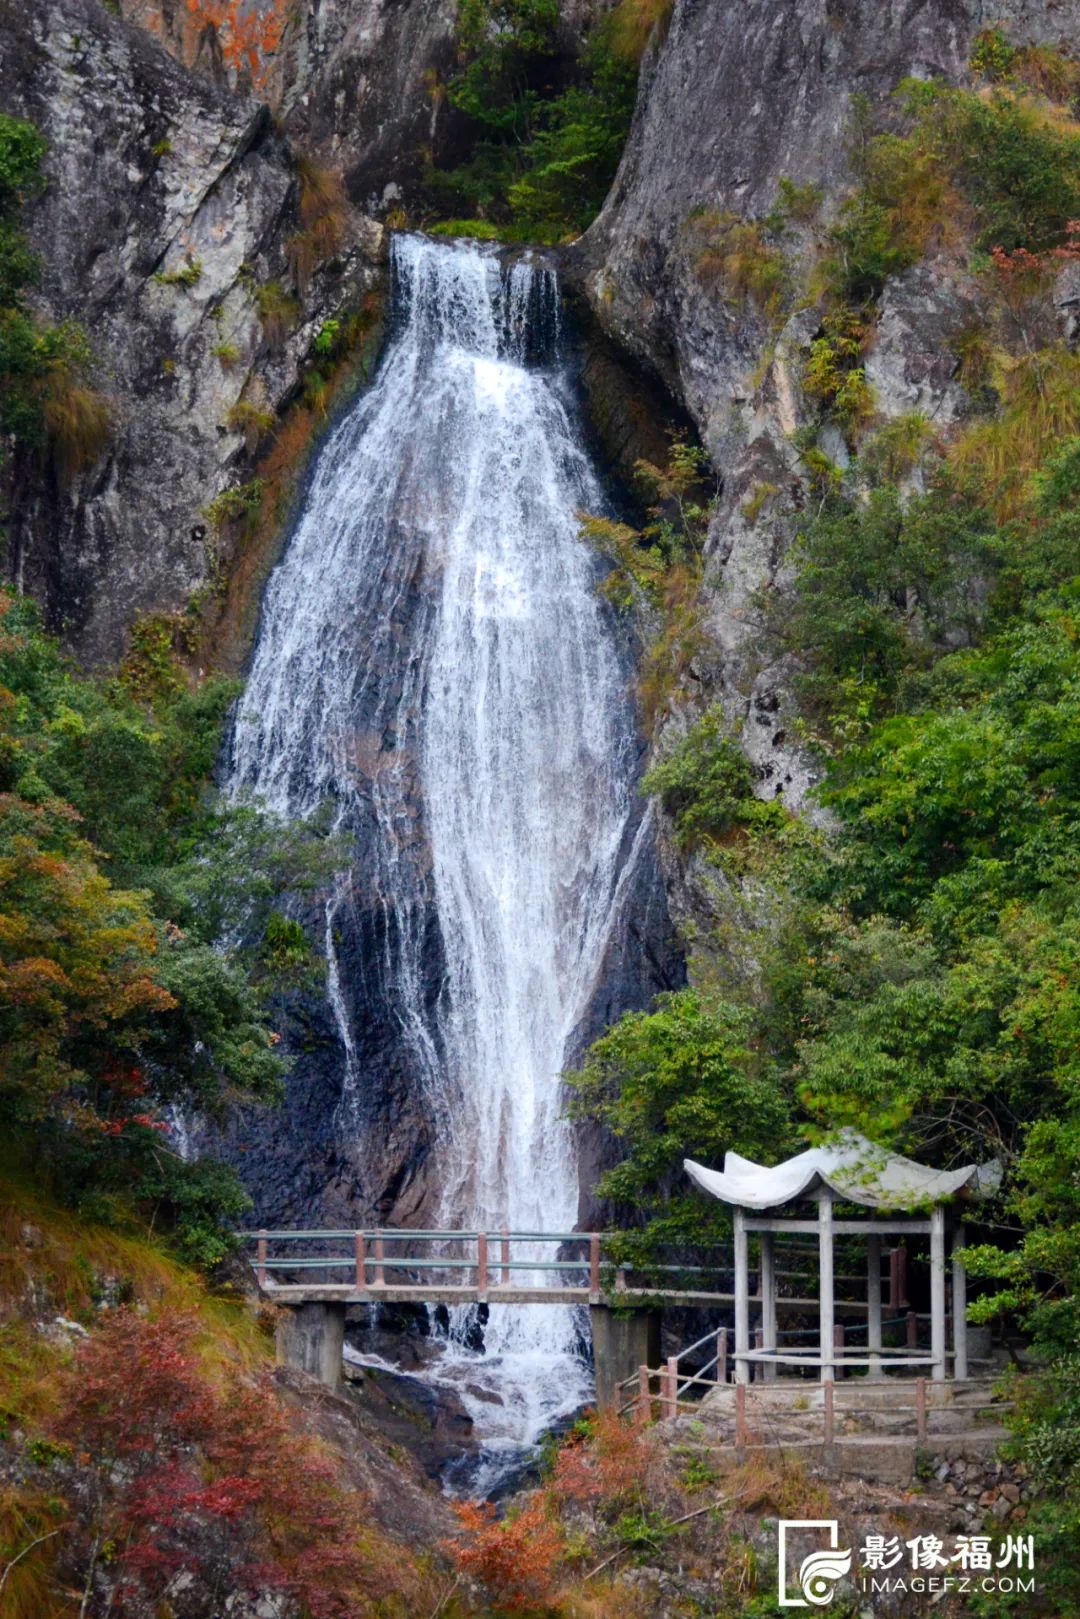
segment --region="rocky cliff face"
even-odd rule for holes
[[[685,403],[724,483],[706,549],[705,622],[712,650],[699,669],[702,696],[720,696],[758,773],[760,794],[803,806],[814,768],[789,742],[784,710],[790,671],[763,658],[756,600],[763,589],[782,588],[784,560],[804,493],[792,435],[813,417],[798,383],[802,358],[821,321],[813,307],[798,309],[777,336],[746,300],[735,301],[698,272],[702,244],[693,222],[704,213],[757,221],[776,209],[782,181],[820,188],[823,207],[813,226],[791,221],[784,248],[798,279],[820,249],[821,231],[852,181],[849,158],[852,98],[868,97],[876,127],[888,125],[891,92],[908,76],[964,82],[976,35],[996,23],[1017,43],[1075,41],[1080,9],[1072,0],[1023,0],[991,7],[972,0],[754,0],[733,7],[720,0],[676,0],[668,26],[657,29],[644,67],[633,128],[606,206],[577,249],[587,295],[603,328]],[[971,310],[956,266],[932,260],[905,273],[886,288],[867,372],[883,416],[918,410],[945,427],[966,409],[949,343]],[[748,517],[748,498],[764,486],[777,492]],[[842,462],[844,447],[829,445]]]
[[[382,217],[411,195],[426,153],[452,154],[457,133],[440,90],[452,56],[453,0],[315,0],[295,9],[268,2],[251,13],[276,24],[256,62],[215,0],[118,0],[54,0],[42,9],[0,0],[0,102],[37,123],[48,137],[50,186],[30,222],[46,270],[41,296],[49,315],[81,320],[93,341],[115,418],[111,446],[99,465],[69,485],[46,487],[11,515],[11,570],[86,658],[115,659],[136,615],[176,609],[239,563],[205,514],[219,493],[250,481],[257,468],[244,415],[274,419],[297,393],[316,336],[328,318],[361,304],[382,282]],[[792,437],[814,417],[799,378],[821,314],[805,300],[778,331],[757,307],[700,274],[702,216],[762,219],[776,206],[783,180],[822,190],[819,214],[789,221],[783,247],[796,278],[805,276],[848,184],[851,99],[862,94],[886,122],[892,89],[910,74],[963,82],[977,31],[1000,21],[1017,42],[1076,39],[1080,0],[742,0],[679,0],[647,52],[632,133],[603,214],[567,257],[605,338],[592,344],[584,378],[605,442],[630,462],[656,432],[656,393],[665,389],[693,420],[723,482],[709,532],[701,603],[707,648],[695,657],[693,697],[671,723],[718,696],[757,771],[759,793],[806,806],[815,766],[793,743],[787,697],[792,671],[766,651],[758,603],[763,591],[783,591],[787,552],[808,492]],[[332,1022],[322,1006],[293,1009],[307,1030],[283,1128],[249,1174],[276,1218],[368,1205],[398,1219],[422,1206],[427,1135],[394,1064],[378,1007],[356,1007],[383,1083],[370,1122],[385,1174],[377,1197],[362,1164],[335,1153],[331,1123],[338,1058]],[[944,255],[932,256],[887,284],[865,368],[885,417],[918,409],[941,427],[968,410],[951,344],[970,319],[974,290]],[[667,943],[665,898],[650,881],[613,952],[596,1024],[679,974]],[[719,891],[717,878],[667,849],[668,896],[676,915],[752,938],[767,901],[750,891]],[[290,246],[303,226],[301,151],[341,173],[347,195],[333,250],[300,275]],[[358,952],[373,942],[360,895],[354,938]],[[267,288],[285,296],[288,318],[267,318]],[[590,6],[567,6],[567,27],[579,30]],[[828,450],[841,463],[848,452],[838,434]],[[1076,285],[1061,300],[1075,318]]]
[[[235,7],[212,0],[121,0],[121,14],[153,34],[186,66],[224,90],[251,89],[270,105],[290,139],[342,169],[350,195],[361,207],[391,206],[411,189],[426,156],[436,156],[454,140],[455,118],[439,89],[451,62],[456,5],[452,0],[311,0],[299,6],[268,0],[257,6]]]
[[[182,69],[143,30],[126,24],[94,0],[60,0],[43,9],[4,2],[0,9],[0,101],[7,110],[33,120],[48,138],[48,190],[32,211],[29,230],[43,263],[42,303],[52,319],[75,317],[90,336],[114,422],[109,449],[98,465],[70,485],[46,487],[12,515],[10,572],[45,603],[52,623],[91,662],[116,658],[135,616],[178,609],[228,561],[205,511],[216,495],[246,475],[246,423],[255,411],[272,417],[295,390],[303,361],[324,319],[369,293],[379,274],[381,230],[353,210],[343,219],[339,252],[290,295],[288,330],[274,332],[260,313],[260,288],[289,281],[288,239],[299,227],[295,154],[260,101],[216,86]]]

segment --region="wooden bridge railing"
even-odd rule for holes
[[[256,1249],[251,1263],[263,1288],[298,1272],[314,1283],[320,1273],[362,1292],[441,1279],[453,1274],[480,1293],[512,1287],[517,1278],[527,1277],[533,1286],[548,1284],[553,1295],[565,1291],[568,1283],[598,1299],[604,1294],[635,1291],[627,1278],[631,1267],[612,1261],[603,1250],[612,1233],[580,1232],[421,1230],[409,1228],[376,1228],[360,1230],[304,1229],[261,1230],[242,1234]],[[692,1278],[707,1277],[715,1283],[730,1265],[658,1264],[649,1266],[648,1276],[658,1292],[666,1291],[666,1282],[677,1277],[685,1288]],[[576,1257],[564,1257],[572,1249],[578,1250]]]
[[[251,1260],[261,1286],[348,1289],[365,1296],[389,1289],[399,1296],[415,1287],[419,1297],[439,1287],[455,1296],[466,1292],[482,1300],[503,1291],[558,1302],[600,1302],[602,1298],[626,1294],[640,1305],[650,1299],[721,1305],[732,1303],[732,1258],[729,1250],[700,1250],[698,1263],[650,1261],[638,1267],[610,1254],[621,1233],[389,1228],[343,1229],[265,1229],[241,1234],[256,1249]],[[813,1254],[805,1268],[780,1271],[777,1278],[801,1286],[805,1298],[782,1294],[776,1303],[782,1308],[816,1308]],[[900,1249],[890,1262],[889,1295],[893,1307],[906,1307],[906,1257]],[[864,1314],[864,1302],[837,1299],[837,1309]]]

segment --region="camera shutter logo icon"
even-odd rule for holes
[[[832,1601],[837,1582],[851,1570],[852,1550],[840,1550],[837,1520],[780,1520],[778,1528],[778,1594],[780,1607],[824,1607]],[[788,1539],[790,1532],[825,1531],[828,1539],[828,1547],[808,1553],[798,1565],[797,1589],[801,1594],[788,1594]]]

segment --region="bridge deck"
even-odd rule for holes
[[[492,1285],[482,1290],[473,1285],[406,1283],[371,1284],[362,1291],[354,1284],[278,1284],[268,1280],[263,1290],[272,1301],[295,1306],[311,1302],[334,1302],[350,1304],[411,1303],[458,1305],[475,1303],[569,1305],[603,1304],[615,1308],[633,1306],[719,1307],[734,1304],[734,1294],[710,1291],[627,1288],[592,1293],[587,1287],[531,1286],[510,1284]],[[779,1307],[793,1310],[817,1311],[818,1299],[785,1297],[776,1300]],[[866,1314],[866,1304],[856,1301],[836,1301],[837,1313]]]

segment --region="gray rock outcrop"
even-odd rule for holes
[[[852,99],[866,97],[876,127],[888,127],[892,92],[908,76],[964,82],[978,31],[1000,23],[1017,44],[1075,40],[1080,17],[1077,0],[1026,0],[990,7],[977,0],[743,0],[676,0],[669,24],[657,28],[644,64],[633,128],[604,210],[574,251],[588,298],[603,329],[684,402],[723,481],[707,539],[702,610],[711,650],[700,667],[696,702],[720,699],[756,771],[758,793],[816,813],[807,798],[816,776],[813,762],[793,743],[788,706],[792,670],[767,650],[760,604],[766,595],[784,592],[786,556],[807,494],[792,437],[813,418],[800,386],[801,362],[821,320],[814,307],[798,307],[778,337],[748,301],[733,299],[700,272],[701,244],[696,219],[764,220],[781,200],[781,181],[819,188],[822,209],[811,223],[789,220],[783,247],[795,277],[806,276],[830,216],[853,183],[850,160]],[[866,373],[883,418],[920,411],[936,429],[951,425],[967,407],[949,342],[972,313],[957,265],[930,261],[893,280],[885,291]],[[846,450],[837,433],[828,451],[843,466]],[[1067,288],[1059,300],[1067,317],[1071,306]]]
[[[45,604],[49,622],[91,663],[115,659],[123,649],[128,626],[141,614],[180,609],[220,563],[205,508],[238,477],[245,454],[245,433],[235,408],[241,399],[271,418],[295,389],[304,356],[324,318],[370,291],[377,281],[381,229],[358,214],[349,214],[341,253],[298,295],[292,329],[274,341],[259,314],[259,287],[287,276],[287,237],[297,229],[295,157],[262,103],[214,86],[181,68],[147,33],[123,22],[95,0],[59,0],[40,10],[5,0],[0,5],[0,102],[8,112],[31,119],[48,138],[47,191],[29,210],[29,232],[42,261],[41,306],[49,319],[75,318],[86,329],[95,355],[97,385],[108,397],[113,426],[109,447],[97,465],[67,485],[46,479],[29,504],[16,505],[9,523],[10,573]]]

